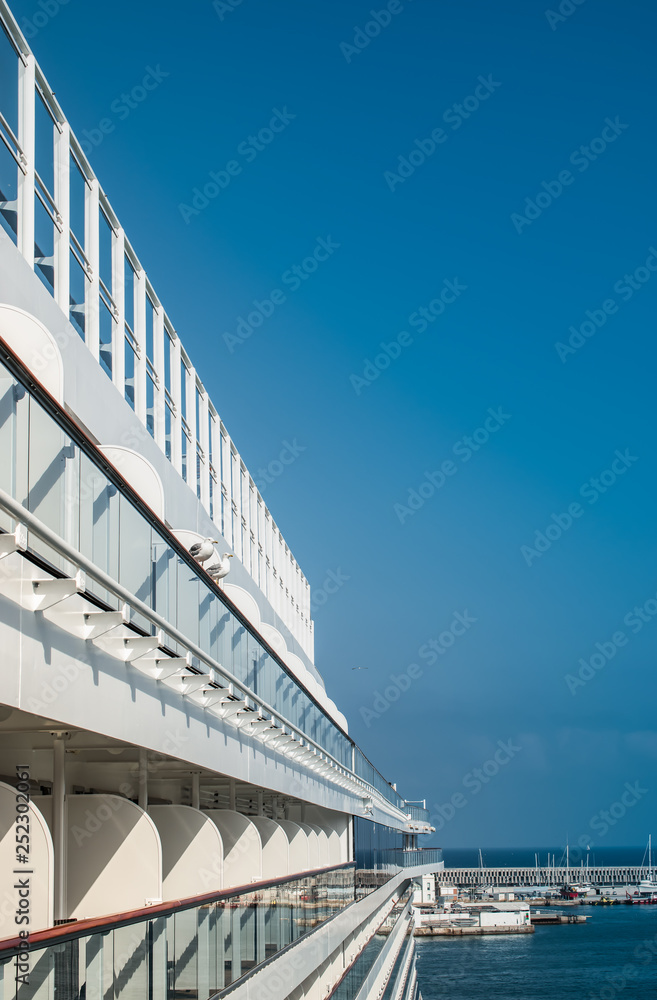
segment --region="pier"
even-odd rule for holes
[[[524,887],[547,886],[560,887],[566,883],[587,882],[594,886],[619,886],[637,883],[641,880],[650,877],[649,868],[637,864],[636,866],[591,866],[587,867],[571,866],[495,867],[447,868],[436,873],[436,886],[445,885],[455,885],[462,888],[490,886],[497,887]]]

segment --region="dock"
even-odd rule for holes
[[[594,885],[616,886],[633,885],[649,877],[649,870],[644,866],[592,866],[588,867],[568,866],[502,867],[447,868],[436,873],[436,886],[445,885],[455,885],[461,888],[482,886],[503,887],[525,887],[544,886],[559,887],[567,883],[584,881]]]
[[[471,936],[494,935],[525,934],[531,934],[535,932],[534,924],[515,926],[442,926],[436,925],[432,926],[422,925],[415,927],[414,936],[421,937],[446,936]]]
[[[532,911],[530,920],[532,925],[547,925],[585,923],[589,919],[587,915],[577,914],[572,913],[566,914],[556,913],[542,913],[538,911]]]

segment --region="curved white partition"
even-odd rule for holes
[[[262,623],[260,630],[263,637],[272,648],[277,653],[284,658],[287,651],[287,646],[285,640],[280,632],[273,626],[267,623]]]
[[[317,837],[318,844],[319,860],[318,867],[327,867],[330,863],[329,839],[325,830],[314,824],[306,824],[311,826]]]
[[[289,854],[289,842],[286,834],[277,821],[264,817],[254,816],[250,818],[258,830],[262,845],[262,876],[263,880],[273,879],[288,875],[290,871]]]
[[[154,805],[149,807],[148,812],[157,828],[162,846],[162,898],[167,901],[211,892],[223,888],[223,843],[218,827],[207,814],[186,805]]]
[[[337,831],[325,828],[321,829],[327,838],[328,858],[328,865],[336,865],[341,863],[345,860],[342,856],[342,843],[340,835]]]
[[[289,820],[277,820],[278,824],[285,833],[288,839],[289,859],[289,873],[294,874],[310,870],[308,837],[306,833],[299,824]]]
[[[107,459],[153,511],[160,520],[165,521],[165,500],[162,482],[157,472],[151,463],[136,451],[121,445],[100,445],[99,447]]]
[[[259,831],[250,818],[231,810],[211,810],[203,811],[218,827],[223,844],[223,888],[245,885],[262,879],[262,843]]]
[[[25,801],[17,798],[17,789],[0,781],[0,938],[16,936],[23,925],[15,924],[15,912],[19,907],[19,890],[15,887],[18,880],[29,878],[30,924],[25,926],[30,932],[46,929],[53,925],[53,853],[52,840],[46,819],[35,803],[30,801],[28,812],[19,814],[27,816],[25,824],[17,823],[17,805]],[[17,862],[17,837],[24,837],[21,826],[29,828],[29,864],[24,866]],[[24,867],[32,872],[29,876],[16,875],[13,870]]]
[[[69,919],[86,919],[140,908],[162,898],[162,864],[160,839],[154,822],[138,805],[118,795],[102,794],[66,796],[66,807],[68,819],[67,914]],[[52,796],[34,798],[51,826],[52,822]]]
[[[307,839],[308,847],[308,870],[313,870],[321,867],[319,838],[315,829],[309,825],[303,822],[299,822],[298,825],[305,834]]]
[[[256,629],[260,631],[261,625],[261,618],[259,608],[255,598],[240,586],[226,582],[224,585],[224,592]]]
[[[33,373],[43,386],[59,403],[63,404],[64,392],[64,377],[62,357],[56,339],[42,323],[29,313],[13,305],[3,304],[0,307],[0,336]]]

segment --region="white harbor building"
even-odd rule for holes
[[[415,1000],[417,992],[411,924],[411,879],[442,868],[439,849],[419,849],[418,836],[431,832],[425,807],[406,802],[348,736],[347,723],[314,665],[309,584],[266,506],[137,254],[114,211],[6,3],[0,0],[0,779],[0,1000],[206,1000],[210,997]],[[213,538],[203,562],[189,549]]]

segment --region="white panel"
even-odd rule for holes
[[[68,795],[66,801],[68,826],[67,905],[69,919],[86,919],[141,908],[152,901],[162,899],[162,867],[160,839],[155,825],[149,816],[133,802],[117,794]],[[51,797],[35,796],[35,801],[51,824]]]
[[[30,54],[18,60],[18,140],[25,158],[22,169],[18,170],[18,248],[33,271],[34,267],[34,229],[35,147],[35,58]]]
[[[0,336],[12,350],[36,376],[43,386],[59,403],[63,405],[64,391],[64,374],[61,354],[55,339],[45,326],[30,314],[16,307],[2,304],[0,308]]]
[[[308,844],[308,870],[314,870],[322,866],[320,859],[320,849],[319,838],[316,830],[309,825],[303,822],[299,822],[298,825],[306,835]]]
[[[168,336],[164,333],[163,310],[161,306],[155,306],[153,320],[153,365],[159,380],[159,385],[155,387],[154,398],[154,408],[155,440],[161,450],[165,452],[165,401],[164,378],[165,368],[164,351],[169,349]]]
[[[210,498],[209,480],[210,476],[209,467],[210,462],[208,397],[206,392],[197,390],[199,394],[199,426],[197,430],[197,438],[204,456],[200,466],[200,501],[209,514]]]
[[[112,369],[113,381],[122,396],[125,396],[125,236],[124,229],[120,228],[112,237],[112,296],[116,309],[116,318],[113,324],[113,364]]]
[[[222,873],[223,867],[223,845],[221,835],[217,826],[208,815],[190,807],[181,805],[155,805],[149,807],[148,812],[157,827],[162,845],[163,900],[179,899],[220,890],[223,885]]]
[[[19,903],[18,890],[14,887],[18,879],[29,877],[30,901],[30,922],[27,928],[31,933],[53,926],[53,851],[51,835],[46,820],[35,803],[31,801],[29,811],[29,865],[23,866],[16,862],[18,829],[16,822],[17,789],[0,781],[0,938],[15,937],[20,929],[15,922],[15,913]],[[23,868],[30,871],[30,875],[16,875],[13,870]]]
[[[261,629],[260,613],[255,599],[245,590],[241,587],[232,584],[224,583],[224,592],[256,629]]]
[[[116,445],[106,445],[99,447],[110,463],[114,466],[157,516],[160,520],[165,521],[165,506],[163,486],[159,476],[151,464],[139,454],[131,449]]]
[[[300,825],[290,820],[277,820],[278,824],[285,833],[288,839],[289,849],[289,873],[293,874],[311,870],[311,866],[309,862],[309,856],[308,835]]]
[[[99,184],[97,178],[92,178],[85,187],[85,251],[91,270],[90,279],[86,284],[85,313],[85,340],[94,358],[99,361],[99,270],[100,266],[99,247]]]
[[[330,857],[328,836],[324,829],[315,824],[306,824],[314,831],[317,837],[319,857],[319,867],[324,867],[330,864]]]
[[[181,347],[179,338],[175,337],[171,342],[170,371],[170,378],[171,386],[170,393],[176,410],[172,415],[171,426],[171,461],[177,471],[182,475],[181,442],[182,427],[181,422]]]
[[[213,810],[206,810],[207,816],[216,824],[220,832],[224,850],[224,888],[246,885],[262,879],[262,842],[257,828],[251,819],[231,810]]]
[[[141,423],[146,427],[147,402],[146,337],[146,282],[144,270],[137,266],[135,270],[134,291],[135,298],[134,305],[134,334],[139,350],[135,357],[135,410]]]
[[[70,129],[68,123],[54,127],[54,196],[59,218],[59,226],[55,226],[54,232],[55,278],[55,299],[62,310],[68,317],[69,307],[69,292],[70,252],[69,247],[70,207]]]
[[[256,827],[260,835],[262,846],[262,876],[263,880],[273,879],[288,875],[290,871],[289,858],[289,843],[287,835],[278,823],[266,817],[252,816],[251,820]]]

